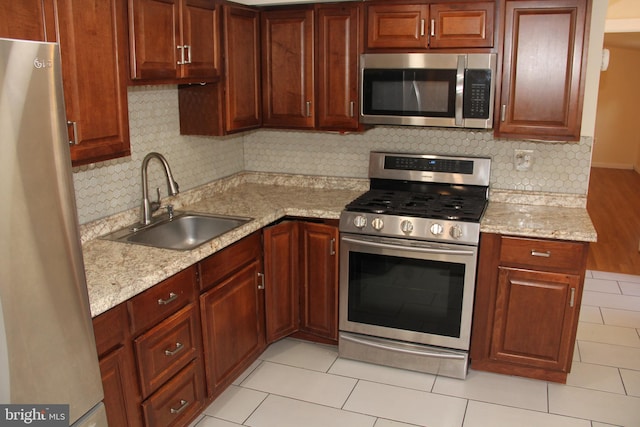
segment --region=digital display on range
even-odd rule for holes
[[[436,172],[449,173],[472,174],[474,163],[472,160],[449,159],[427,158],[406,157],[398,156],[385,156],[384,169]]]

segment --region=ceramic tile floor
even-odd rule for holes
[[[320,345],[291,339],[282,340],[270,346],[256,363],[214,402],[192,426],[203,427],[403,427],[418,426],[441,427],[598,427],[613,426],[640,427],[640,276],[635,276],[589,271],[586,279],[573,366],[566,385],[470,370],[466,381],[374,365],[338,358],[336,347]]]

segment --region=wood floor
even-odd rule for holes
[[[593,270],[640,275],[640,174],[632,170],[627,170],[600,168],[592,168],[587,201],[587,209],[598,234],[598,243],[591,243],[588,257],[587,268]]]

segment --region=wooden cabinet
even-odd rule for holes
[[[140,395],[137,385],[137,376],[129,333],[126,304],[123,303],[98,316],[93,319],[93,324],[104,392],[104,401],[109,425],[120,426],[138,427],[142,426],[142,418],[140,404]]]
[[[264,244],[266,321],[269,343],[293,333],[297,337],[328,343],[337,343],[338,267],[337,253],[338,227],[330,221],[325,223],[291,220],[264,229]]]
[[[267,227],[263,230],[264,263],[265,271],[265,307],[266,337],[267,343],[272,343],[299,330],[299,223],[295,221],[286,221],[273,226]]]
[[[501,91],[496,108],[500,115],[495,131],[496,136],[570,141],[579,140],[586,68],[587,32],[586,19],[590,2],[583,0],[523,1],[506,1],[504,29],[504,53]]]
[[[54,10],[54,4],[53,0],[23,0],[21,1],[4,1],[2,7],[3,9],[0,18],[0,38],[6,38],[53,42],[56,41],[56,34]]]
[[[66,111],[69,128],[70,153],[72,164],[76,166],[129,155],[130,150],[127,95],[127,30],[126,7],[121,0],[86,0],[28,0],[5,2],[0,19],[0,37],[52,42],[59,41],[60,47]]]
[[[313,8],[294,8],[290,9],[264,11],[261,15],[262,54],[263,126],[268,127],[297,128],[315,128],[315,103],[313,57],[313,35],[314,29]]]
[[[264,332],[264,298],[260,288],[263,288],[260,233],[255,233],[199,263],[202,288],[206,290],[200,297],[206,373],[209,398],[218,395],[261,354],[265,347]]]
[[[56,0],[58,39],[60,44],[66,111],[69,127],[71,146],[71,159],[74,166],[129,155],[130,151],[127,94],[127,45],[126,8],[121,0]]]
[[[169,83],[179,81],[209,81],[219,78],[221,73],[220,45],[219,41],[220,23],[220,6],[216,0],[129,0],[129,13],[131,64],[131,78],[135,80],[159,80]]]
[[[337,342],[338,335],[338,228],[332,225],[320,224],[308,222],[301,225],[301,315],[300,330],[307,333]]]
[[[559,382],[566,382],[566,377],[571,368],[586,262],[588,243],[583,243],[512,237],[490,234],[482,234],[481,241],[471,346],[472,368],[514,375],[518,375]]]
[[[317,78],[317,128],[331,130],[358,130],[359,126],[358,113],[358,75],[359,71],[358,64],[360,49],[359,37],[360,31],[360,19],[361,9],[360,5],[344,5],[318,6],[316,10],[317,20],[316,54]]]
[[[415,51],[442,48],[493,48],[494,35],[495,1],[430,4],[422,2],[389,4],[389,2],[378,2],[366,3],[366,37],[368,50],[383,49],[395,49]]]
[[[203,376],[201,335],[198,305],[196,301],[197,284],[195,267],[189,267],[159,284],[136,296],[127,302],[136,360],[145,425],[151,426],[166,425],[186,425],[202,410],[205,400],[205,384]]]
[[[261,102],[260,67],[260,23],[259,14],[257,10],[231,5],[224,5],[224,14],[225,98],[225,132],[235,132],[260,127],[262,123]]]

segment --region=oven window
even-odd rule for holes
[[[410,70],[394,69],[365,69],[363,77],[363,101],[364,113],[370,115],[394,115],[444,117],[455,117],[455,102],[456,70],[414,69]]]
[[[354,322],[452,337],[460,337],[463,292],[465,269],[464,264],[355,252],[349,252],[348,320]]]

